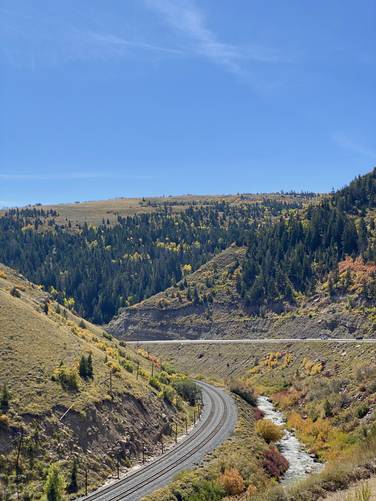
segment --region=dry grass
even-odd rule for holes
[[[252,204],[263,201],[266,198],[270,200],[289,202],[293,201],[294,197],[288,195],[272,194],[247,194],[242,197],[238,195],[188,195],[161,197],[129,198],[120,198],[107,200],[93,201],[85,201],[68,204],[60,204],[41,206],[36,208],[51,209],[56,210],[59,214],[57,220],[60,224],[64,224],[69,220],[75,223],[81,224],[87,222],[88,224],[97,225],[108,219],[112,225],[116,222],[118,215],[124,217],[136,214],[154,212],[163,208],[166,202],[173,212],[180,212],[188,207],[193,205],[198,206],[223,201],[232,204],[247,203]],[[303,196],[300,201],[306,202]],[[0,216],[5,212],[6,211],[0,211]]]

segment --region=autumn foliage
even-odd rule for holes
[[[272,447],[264,453],[263,467],[266,472],[271,476],[278,479],[288,470],[289,464],[286,458],[274,447]]]
[[[256,422],[256,432],[268,443],[277,442],[282,438],[283,434],[281,427],[275,424],[271,421],[267,419],[263,419]]]
[[[229,495],[238,495],[245,491],[245,486],[243,478],[237,469],[233,468],[225,471],[221,476],[219,480],[225,491]]]

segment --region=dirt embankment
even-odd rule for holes
[[[337,338],[374,337],[376,333],[374,324],[364,315],[357,312],[347,311],[343,303],[326,305],[322,303],[318,312],[302,312],[271,316],[269,318],[251,317],[239,308],[238,304],[214,305],[208,315],[205,307],[190,305],[177,308],[167,308],[161,309],[156,306],[149,306],[124,309],[117,318],[112,321],[108,327],[109,332],[117,337],[132,340],[189,339],[212,338],[249,338],[253,339],[269,337],[274,338],[318,338],[322,337]]]

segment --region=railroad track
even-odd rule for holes
[[[231,398],[221,390],[205,383],[199,382],[203,392],[204,408],[201,418],[193,432],[164,454],[147,464],[139,470],[114,483],[95,492],[82,499],[89,501],[93,500],[100,501],[117,501],[124,500],[135,501],[161,487],[169,483],[177,473],[191,467],[202,458],[204,454],[212,450],[232,432],[235,425],[236,417],[235,405]]]

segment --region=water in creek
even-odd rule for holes
[[[303,446],[292,432],[285,430],[283,437],[277,445],[280,451],[289,463],[289,467],[283,478],[281,483],[284,484],[300,479],[309,474],[318,472],[322,469],[323,464],[315,460],[315,458],[309,454],[307,452]],[[265,419],[269,419],[278,425],[284,425],[285,421],[282,414],[277,410],[275,408],[272,402],[266,396],[260,396],[257,401],[257,405],[264,413]]]

